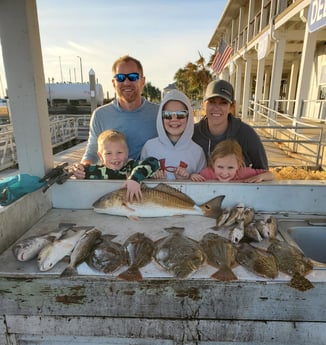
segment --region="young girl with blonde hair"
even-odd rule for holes
[[[241,146],[236,140],[227,139],[216,145],[209,159],[208,167],[204,169],[198,174],[191,174],[191,181],[200,182],[208,180],[217,180],[221,182],[235,181],[251,183],[256,182],[269,181],[274,179],[274,175],[270,171],[263,169],[254,169],[250,167],[246,167],[244,161]]]

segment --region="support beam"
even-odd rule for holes
[[[252,62],[252,58],[249,53],[245,55],[247,55],[246,60],[245,70],[244,85],[242,108],[242,118],[245,119],[248,117],[249,96],[250,95],[251,85],[251,76]]]
[[[262,100],[263,79],[264,78],[265,58],[263,58],[259,60],[258,61],[256,76],[256,82],[254,99],[256,106],[258,103],[258,102]],[[254,112],[254,121],[258,120],[257,117],[257,109],[258,111],[257,107]]]
[[[36,0],[0,0],[0,33],[10,104],[20,173],[28,173],[32,175],[43,176],[46,171],[53,166],[53,159],[49,125],[49,120],[46,97],[45,83],[38,22],[36,4]]]
[[[315,51],[316,45],[316,40],[318,31],[311,33],[309,32],[308,24],[307,22],[306,26],[303,49],[301,57],[299,76],[298,83],[296,98],[297,101],[295,105],[294,112],[293,125],[295,126],[297,121],[301,117],[302,107],[303,105],[301,101],[307,99],[308,99],[309,86],[310,84],[312,68],[314,60]]]
[[[284,35],[278,32],[275,32],[275,36],[276,40],[274,50],[274,55],[272,71],[271,80],[271,87],[268,107],[277,111],[275,108],[275,101],[280,99],[280,90],[283,67],[285,50],[286,41]],[[275,114],[270,113],[269,115],[272,119]],[[273,122],[270,123],[273,124]]]

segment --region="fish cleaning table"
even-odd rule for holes
[[[291,288],[287,285],[290,278],[281,272],[275,279],[265,279],[250,273],[240,266],[233,269],[238,281],[226,282],[217,281],[209,277],[218,269],[206,264],[186,279],[177,279],[153,262],[140,269],[144,279],[139,282],[128,282],[116,278],[123,268],[111,274],[100,273],[83,264],[78,268],[78,276],[70,278],[59,278],[67,263],[62,261],[49,271],[40,273],[35,259],[29,262],[20,262],[14,258],[11,248],[16,240],[57,229],[59,222],[71,222],[81,226],[94,226],[105,234],[118,235],[112,240],[121,243],[132,233],[143,232],[154,241],[168,235],[164,228],[175,226],[185,228],[185,235],[198,240],[216,224],[214,219],[197,216],[146,218],[135,221],[121,217],[95,213],[89,206],[100,196],[117,188],[118,184],[90,183],[69,181],[61,186],[55,186],[45,194],[38,191],[24,197],[6,209],[6,215],[2,215],[1,236],[11,245],[4,248],[0,258],[0,344],[84,344],[176,344],[257,344],[323,344],[326,338],[326,270],[313,270],[307,277],[314,285],[313,289],[303,292]],[[173,184],[200,203],[220,194],[227,195],[221,207],[232,206],[239,202],[256,209],[259,217],[269,212],[281,219],[316,217],[326,216],[321,210],[325,201],[325,184],[316,184],[297,186],[273,184],[199,184],[185,183],[181,185]],[[16,214],[20,210],[25,210],[25,215],[13,222],[11,214]],[[19,235],[20,222],[30,225]],[[302,196],[305,196],[304,205],[293,205]],[[278,210],[285,202],[288,206],[288,212]],[[277,193],[280,201],[277,205],[270,204],[277,199]],[[4,227],[12,232],[3,232]]]
[[[18,240],[18,242],[26,238],[50,232],[58,228],[59,223],[74,223],[78,226],[93,226],[102,232],[102,236],[108,234],[117,236],[112,241],[123,244],[129,236],[137,232],[143,233],[155,242],[169,235],[165,228],[178,227],[186,229],[183,234],[199,242],[206,233],[211,232],[228,238],[229,230],[226,229],[217,231],[212,229],[215,225],[215,219],[199,216],[194,216],[190,215],[182,216],[150,218],[142,218],[139,220],[131,220],[125,217],[113,216],[105,214],[98,214],[91,210],[81,210],[51,209],[46,215]],[[63,260],[56,265],[51,270],[44,272],[40,271],[37,264],[37,258],[24,262],[19,261],[14,257],[11,245],[1,256],[1,262],[5,262],[5,265],[0,265],[0,274],[12,275],[13,276],[27,275],[40,276],[47,275],[56,277],[61,274],[64,269],[67,265],[67,260]],[[150,279],[173,278],[173,274],[168,272],[153,261],[140,269],[144,279]],[[114,272],[106,274],[91,268],[85,262],[78,267],[78,272],[79,276],[88,276],[95,275],[110,279],[114,279],[128,267],[123,266]],[[260,277],[255,274],[248,271],[240,265],[232,269],[240,281],[269,281],[269,279]],[[205,279],[214,280],[210,277],[217,269],[207,264],[205,264],[188,277],[189,280],[198,279]],[[313,282],[326,282],[326,270],[315,270],[306,277]],[[272,281],[288,282],[290,277],[280,272],[278,276]],[[266,249],[269,243],[266,240],[255,244],[256,246]],[[263,215],[256,215],[256,218],[262,219]],[[280,219],[285,218],[280,216]]]

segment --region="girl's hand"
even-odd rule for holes
[[[274,180],[274,175],[269,171],[264,172],[266,173],[262,173],[243,180],[242,182],[249,183],[257,183],[265,181],[269,181]]]
[[[133,180],[129,179],[122,185],[122,188],[127,188],[127,190],[126,197],[127,201],[132,202],[135,197],[138,202],[142,201],[141,184]]]
[[[190,179],[195,182],[203,182],[207,180],[201,175],[199,174],[191,174]]]

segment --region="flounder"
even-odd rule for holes
[[[129,237],[124,243],[124,247],[126,251],[127,259],[129,266],[127,270],[119,274],[117,277],[129,281],[139,281],[143,279],[142,275],[139,269],[143,267],[149,263],[152,259],[153,254],[154,250],[154,242],[148,237],[144,235],[144,233],[137,232]]]
[[[216,234],[212,233],[206,233],[200,241],[200,245],[207,257],[207,263],[214,267],[219,268],[219,270],[210,277],[222,281],[227,281],[238,280],[237,276],[233,273],[232,268],[237,265],[236,258],[236,253],[237,251],[230,241]]]
[[[184,235],[184,228],[180,227],[173,227],[164,229],[170,234],[168,236],[156,242],[156,246],[154,254],[154,258],[158,264],[178,278],[186,278],[200,267],[205,262],[206,256],[198,243],[194,240]]]
[[[304,276],[308,274],[313,268],[313,264],[310,259],[305,257],[303,253],[298,249],[285,241],[280,241],[275,239],[272,244],[268,248],[268,252],[274,255],[279,267],[280,271],[293,277],[289,283],[289,286],[301,291],[305,291],[314,287],[312,283],[307,279]]]
[[[108,235],[103,235],[101,239],[102,241],[94,247],[89,256],[87,260],[88,265],[96,270],[101,271],[105,273],[109,273],[113,272],[123,265],[127,264],[127,260],[126,253],[124,248],[121,244],[111,241],[117,236],[106,234]]]
[[[242,243],[237,249],[237,256],[236,258],[239,264],[240,264],[248,270],[260,276],[267,278],[275,278],[278,274],[278,268],[276,260],[274,256],[270,253],[264,250],[257,248],[252,247],[251,245],[246,243]]]

